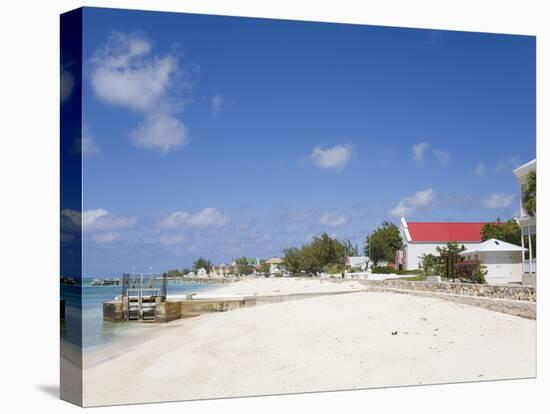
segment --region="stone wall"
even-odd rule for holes
[[[155,306],[155,321],[163,323],[173,321],[181,318],[181,307],[179,302],[175,302],[165,301],[167,302],[162,302]]]
[[[522,282],[524,285],[535,286],[536,286],[536,274],[530,273],[522,273]]]
[[[395,293],[402,294],[408,294],[418,296],[433,298],[479,307],[490,310],[530,319],[536,319],[536,302],[521,300],[517,300],[477,296],[470,296],[415,290],[409,290],[390,288],[375,288],[385,291],[389,290]]]
[[[513,315],[530,319],[536,319],[536,289],[527,286],[483,285],[456,283],[440,283],[393,280],[387,280],[382,282],[376,281],[361,281],[369,286],[370,291],[381,291],[435,298],[452,302],[475,306],[490,310]]]
[[[383,287],[408,290],[451,294],[469,296],[493,298],[536,302],[536,292],[535,288],[528,286],[493,285],[479,284],[457,283],[438,283],[418,281],[390,280],[380,282],[374,281],[368,281],[368,285],[375,285]]]
[[[223,312],[248,306],[252,306],[256,303],[254,299],[242,298],[236,299],[228,299],[194,300],[188,300],[176,302],[180,304],[180,309],[181,318],[197,316],[207,313]]]
[[[164,323],[179,319],[197,316],[208,313],[223,312],[246,307],[308,298],[320,296],[348,294],[358,292],[354,291],[320,292],[280,295],[251,296],[228,298],[194,299],[178,299],[174,298],[158,303],[155,307],[155,322]],[[127,304],[123,301],[110,301],[103,304],[104,320],[114,322],[122,322],[125,318],[125,311]]]

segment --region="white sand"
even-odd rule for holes
[[[341,279],[322,279],[300,278],[252,278],[224,285],[220,288],[208,291],[207,295],[228,295],[243,296],[266,295],[282,295],[292,293],[331,292],[342,291],[355,291],[364,290],[366,286],[356,281]]]
[[[87,357],[88,363],[84,373],[84,405],[96,405],[267,394],[468,381],[533,377],[535,373],[535,321],[473,307],[435,299],[389,293],[360,292],[344,295],[319,297],[247,308],[168,323],[154,338],[133,347],[121,355],[112,354],[109,360],[90,366],[93,356]],[[267,290],[288,290],[287,286],[318,291],[329,282],[272,279],[268,281],[254,280],[229,285],[219,289],[219,293],[249,294],[252,290],[264,295]],[[347,281],[334,286],[349,287]]]

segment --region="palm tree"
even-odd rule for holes
[[[347,256],[358,256],[359,254],[358,249],[358,245],[352,243],[351,240],[346,240],[343,244],[345,251]]]
[[[536,215],[536,170],[529,173],[527,180],[527,184],[524,192],[523,193],[522,201],[524,210],[528,215],[532,216]]]

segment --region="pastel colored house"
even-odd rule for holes
[[[487,271],[486,280],[488,284],[501,284],[516,283],[518,284],[522,282],[522,247],[496,239],[490,239],[461,253],[462,257],[469,261],[476,261],[485,266]]]
[[[247,266],[253,267],[253,271],[250,275],[254,275],[258,272],[260,264],[260,260],[257,258],[249,258],[245,257]],[[237,275],[241,273],[240,267],[237,263],[237,259],[234,259],[231,264],[231,268],[234,269],[234,273]]]
[[[235,267],[224,263],[221,263],[217,265],[212,266],[211,274],[215,277],[226,277],[230,275],[235,273]]]
[[[536,171],[536,159],[517,168],[513,171],[519,181],[520,189],[520,217],[517,219],[521,229],[522,239],[522,245],[525,249],[523,252],[523,264],[522,268],[523,272],[522,277],[523,284],[535,286],[536,282],[536,214],[531,216],[525,210],[523,206],[523,196],[527,186],[528,177],[530,173]]]
[[[258,258],[245,258],[248,265],[256,269],[260,264],[260,262]],[[236,260],[233,260],[231,266],[235,268],[238,266]]]
[[[437,254],[437,247],[445,247],[447,243],[455,241],[465,246],[467,250],[474,249],[481,244],[481,229],[487,223],[481,222],[408,222],[402,217],[400,228],[403,244],[402,249],[396,253],[396,266],[398,269],[411,270],[415,270],[419,268],[421,257],[425,254]]]

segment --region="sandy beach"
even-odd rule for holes
[[[109,349],[85,355],[84,386],[84,405],[98,405],[258,395],[408,385],[535,377],[536,321],[437,299],[382,292],[360,291],[366,287],[355,281],[338,281],[275,279],[252,279],[222,286],[208,293],[223,295],[264,295],[342,290],[358,291],[344,295],[324,296],[246,308],[175,321],[158,328],[149,340],[127,347],[123,353]]]
[[[341,279],[322,279],[300,278],[252,278],[233,283],[227,284],[207,292],[210,295],[227,295],[244,296],[267,295],[282,295],[290,293],[332,292],[343,291],[357,291],[364,290],[366,286],[357,281]]]

